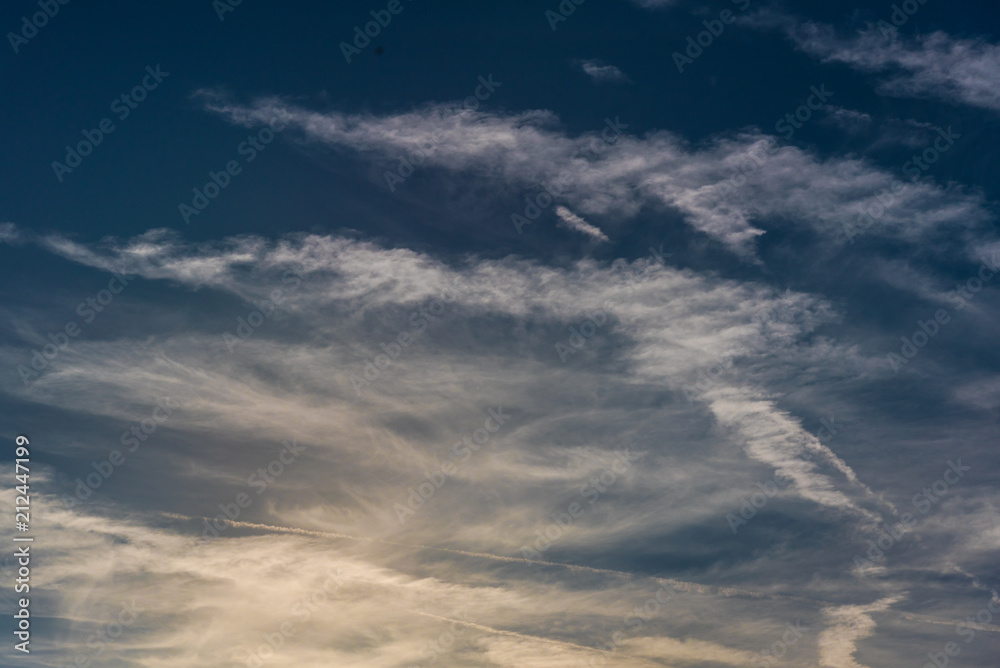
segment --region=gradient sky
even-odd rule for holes
[[[938,668],[997,668],[1000,654],[1000,351],[1000,49],[996,9],[985,3],[615,0],[467,3],[395,2],[68,2],[38,29],[24,28],[40,5],[21,0],[3,5],[4,160],[0,161],[0,396],[5,544],[13,545],[14,437],[31,438],[33,651],[15,652],[7,616],[0,663],[13,666],[137,668],[507,666]],[[0,556],[3,609],[14,609],[12,549]]]

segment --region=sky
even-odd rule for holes
[[[190,0],[160,4],[13,0],[1,8],[5,143],[0,168],[0,498],[10,520],[0,525],[4,667],[356,667],[995,668],[1000,651],[1000,351],[1000,150],[1000,48],[989,3],[618,0],[459,3]],[[21,492],[31,492],[28,527],[14,525]],[[28,546],[28,577],[14,552]]]

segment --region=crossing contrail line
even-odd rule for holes
[[[506,630],[498,629],[478,623],[454,619],[425,612],[417,611],[410,611],[416,614],[448,622],[456,623],[490,633],[558,645],[580,651],[584,651],[594,653],[604,654],[605,652],[599,649],[592,647],[580,645],[564,641]]]
[[[505,562],[564,568],[572,571],[594,573],[630,578],[647,578],[662,584],[670,584],[677,590],[689,592],[720,595],[728,597],[739,596],[755,598],[773,598],[792,599],[822,603],[826,602],[780,594],[767,593],[731,587],[719,587],[655,576],[638,575],[631,572],[580,565],[479,552],[394,541],[379,538],[359,536],[348,534],[232,520],[226,519],[225,525],[274,532],[326,538],[344,539],[362,542],[372,542],[414,549],[421,549]],[[203,520],[212,521],[212,518],[189,516],[175,513],[164,512],[159,513],[170,518],[190,521]]]
[[[962,625],[971,629],[996,633],[1000,633],[1000,626],[975,622],[970,622],[962,620],[944,621],[918,614],[908,613],[901,613],[902,617],[907,620],[937,625],[954,626]]]
[[[611,575],[630,579],[637,578],[648,579],[661,584],[667,584],[679,591],[728,597],[744,597],[756,599],[769,599],[790,600],[823,606],[836,605],[825,600],[775,593],[761,592],[739,588],[714,586],[668,578],[643,575],[624,571],[517,557],[496,554],[430,546],[348,534],[226,519],[225,523],[231,526],[279,533],[377,543],[413,549],[421,549],[509,563],[517,563],[562,568],[575,572]],[[953,626],[956,622],[899,612],[904,619]],[[212,522],[212,518],[185,515],[161,511],[161,515],[175,519],[190,521],[203,520]],[[977,625],[988,631],[1000,632],[1000,627],[988,627],[984,625]]]

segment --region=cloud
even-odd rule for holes
[[[622,666],[799,666],[908,668],[916,655],[954,639],[955,621],[975,614],[996,594],[1000,496],[995,484],[1000,387],[996,346],[1000,293],[986,277],[958,308],[954,297],[998,246],[994,203],[976,189],[909,176],[879,160],[925,150],[932,127],[832,107],[823,120],[851,132],[820,132],[818,144],[787,145],[753,126],[695,138],[616,115],[580,132],[549,110],[493,112],[440,103],[359,113],[277,98],[241,103],[202,93],[221,130],[286,119],[281,138],[352,180],[332,220],[256,219],[251,233],[219,209],[225,236],[156,229],[110,238],[71,226],[44,233],[0,224],[16,278],[0,313],[0,405],[32,439],[32,492],[43,577],[31,583],[35,616],[46,618],[36,663],[65,666],[77,660],[132,668],[264,666]],[[138,605],[138,618],[98,654],[89,642],[111,624],[124,605]],[[1000,627],[992,626],[968,649],[968,663],[991,665]],[[925,344],[897,374],[885,358],[919,330]],[[860,244],[848,245],[845,229],[876,208],[880,213]],[[405,191],[388,189],[402,157],[415,170]],[[110,297],[109,271],[129,274],[127,289]],[[876,77],[913,77],[915,71],[890,63]],[[536,223],[520,237],[509,220],[522,212]],[[0,581],[17,569],[10,551],[0,555]],[[87,321],[76,305],[96,295],[96,319]],[[17,491],[5,485],[0,502],[12,507]],[[12,462],[0,462],[0,477],[13,478]],[[0,526],[8,545],[17,528]],[[153,412],[169,401],[169,420]],[[905,512],[916,521],[897,533]]]
[[[652,658],[661,658],[681,664],[696,662],[708,662],[734,666],[745,666],[752,657],[750,652],[735,650],[720,644],[692,639],[681,640],[670,638],[642,637],[628,640],[625,644],[626,652]]]
[[[787,16],[770,13],[762,13],[749,20],[759,26],[780,27],[799,49],[826,62],[843,63],[860,71],[884,75],[878,89],[888,95],[903,97],[931,97],[1000,112],[1000,46],[980,38],[955,38],[942,31],[912,37],[901,37],[895,32],[872,24],[852,37],[840,37],[831,26],[813,22],[803,22]]]
[[[365,548],[308,532],[258,533],[238,525],[216,539],[200,538],[202,522],[165,521],[146,514],[103,516],[93,505],[67,510],[46,492],[32,500],[48,520],[35,533],[46,545],[46,581],[33,588],[37,600],[45,601],[47,616],[59,629],[45,651],[106,662],[127,661],[146,666],[181,664],[214,668],[238,663],[254,665],[254,656],[276,665],[308,665],[326,661],[372,667],[439,661],[444,665],[479,665],[480,660],[503,665],[571,666],[605,655],[613,666],[657,666],[665,660],[741,665],[750,653],[697,636],[712,629],[711,615],[723,615],[737,604],[704,594],[672,594],[669,614],[643,616],[642,633],[625,639],[610,653],[594,644],[609,622],[620,625],[630,606],[649,598],[649,593],[619,577],[595,583],[577,575],[570,586],[545,581],[538,570],[489,572],[477,559],[427,557],[427,553],[372,542]],[[37,468],[36,484],[51,489],[54,478],[48,469]],[[684,637],[672,637],[674,616],[684,616]],[[15,490],[0,490],[0,499],[13,504]],[[9,558],[0,564],[5,574],[14,566]],[[10,540],[12,530],[4,528],[0,537]]]
[[[841,107],[832,107],[823,121],[835,125],[852,134],[856,134],[861,133],[870,129],[872,125],[873,119],[869,114]]]
[[[588,223],[583,219],[572,212],[564,206],[558,206],[556,209],[556,214],[560,219],[564,227],[578,231],[601,241],[609,241],[608,237],[598,228]]]
[[[640,6],[653,9],[666,7],[677,3],[678,0],[632,0]]]
[[[10,243],[19,240],[20,235],[16,225],[12,223],[0,223],[0,243],[6,242]]]
[[[44,531],[47,542],[47,612],[62,630],[50,645],[55,650],[110,662],[114,659],[136,661],[140,665],[224,666],[251,663],[250,655],[273,656],[278,665],[307,665],[320,660],[369,666],[401,664],[427,660],[432,642],[449,626],[431,617],[485,618],[499,625],[513,625],[502,611],[521,606],[520,595],[498,587],[458,587],[434,577],[416,577],[373,563],[372,554],[358,555],[336,543],[288,535],[234,535],[210,541],[197,539],[186,530],[145,525],[132,518],[112,519],[60,508],[48,496],[34,501],[44,507],[51,526]],[[114,625],[123,603],[137,612],[127,624],[101,637],[101,629]],[[489,600],[494,613],[476,610],[472,599]],[[379,626],[395,630],[379,639]],[[105,556],[113,549],[117,557],[113,562]],[[281,555],[296,554],[293,562]]]
[[[607,65],[598,60],[591,59],[575,61],[580,68],[597,83],[625,83],[629,82],[629,78],[618,68],[612,65]]]
[[[869,613],[882,612],[901,600],[900,596],[891,596],[879,600],[871,604],[854,606],[850,605],[829,608],[825,610],[826,618],[834,624],[821,633],[818,640],[821,665],[827,668],[867,668],[855,660],[854,655],[857,650],[857,641],[874,635],[876,624]]]
[[[599,218],[601,228],[618,225],[650,206],[680,211],[687,223],[744,258],[753,258],[755,240],[769,229],[789,229],[806,224],[836,245],[847,242],[851,230],[872,206],[884,209],[877,223],[865,233],[914,243],[943,227],[959,233],[982,225],[991,218],[982,196],[953,186],[944,188],[927,181],[903,183],[900,176],[853,157],[820,158],[795,146],[780,147],[775,139],[755,131],[714,138],[694,148],[671,132],[652,132],[641,138],[625,134],[606,136],[621,120],[610,121],[604,132],[571,137],[559,129],[556,117],[545,110],[503,115],[471,111],[455,105],[431,105],[415,111],[379,116],[309,111],[267,98],[247,107],[210,98],[206,107],[235,123],[253,125],[282,114],[311,141],[354,149],[362,158],[377,163],[397,158],[401,153],[419,151],[424,162],[475,178],[492,178],[512,189],[548,189],[560,204],[589,219]],[[897,180],[902,187],[885,208],[879,198]]]
[[[747,455],[771,466],[779,473],[793,481],[797,491],[804,497],[824,506],[857,512],[873,525],[882,518],[872,511],[860,510],[847,494],[836,490],[832,479],[820,473],[819,461],[811,461],[816,455],[842,474],[850,484],[859,486],[867,496],[872,491],[860,484],[854,471],[816,438],[770,402],[763,401],[744,390],[738,391],[727,388],[710,391],[711,408],[722,424],[736,429],[745,438]]]
[[[746,455],[794,479],[794,491],[803,498],[829,508],[874,520],[872,512],[863,508],[872,492],[859,482],[854,471],[761,394],[744,386],[743,364],[767,356],[774,346],[797,346],[810,331],[834,317],[827,304],[806,294],[777,294],[759,285],[709,279],[664,266],[608,267],[586,260],[562,270],[516,259],[473,261],[457,269],[410,250],[384,249],[370,243],[317,235],[290,236],[276,242],[248,236],[192,245],[161,229],[124,242],[108,242],[99,250],[58,237],[46,237],[45,245],[62,256],[105,270],[117,269],[149,279],[176,281],[190,288],[211,287],[259,304],[293,270],[304,286],[284,298],[282,307],[301,320],[299,327],[349,341],[364,336],[396,338],[391,331],[381,334],[363,333],[363,318],[401,308],[414,309],[447,292],[451,294],[449,309],[470,320],[496,317],[574,322],[604,311],[608,335],[619,331],[628,338],[619,354],[641,380],[666,385],[681,394],[720,358],[739,350],[739,364],[703,397],[721,424],[733,428]],[[279,343],[269,341],[263,333],[239,344],[273,374],[296,377],[310,384],[320,382],[316,369],[333,362],[339,370],[340,386],[323,392],[338,399],[323,415],[316,415],[302,391],[283,391],[254,379],[256,372],[227,359],[220,363],[194,351],[223,345],[199,343],[201,337],[189,333],[151,348],[133,343],[129,355],[111,352],[123,343],[79,343],[73,362],[36,380],[26,394],[36,401],[66,403],[80,410],[105,412],[112,403],[92,404],[82,387],[100,387],[103,397],[118,397],[122,406],[178,395],[177,386],[196,385],[175,423],[214,424],[231,432],[281,437],[284,424],[295,424],[300,439],[319,442],[335,422],[342,433],[362,433],[364,420],[351,407],[350,374],[362,374],[364,353],[352,345],[318,345],[308,336],[279,344],[293,353],[280,367],[270,362]],[[548,463],[512,456],[494,459],[491,472],[529,481],[543,475]],[[529,369],[522,363],[507,360],[510,381],[497,385],[496,405],[515,406],[525,398],[505,395]],[[397,385],[375,383],[363,402],[388,408],[406,394]],[[432,394],[448,393],[455,376],[423,372],[419,382]],[[777,307],[797,313],[796,320],[772,327],[754,315]],[[840,346],[807,346],[815,359],[842,362],[850,357]],[[453,368],[475,367],[477,352],[452,350],[447,354]],[[563,465],[561,475],[571,481],[585,478],[593,465],[586,457],[572,470]],[[433,459],[407,448],[397,453],[385,443],[378,448],[386,456],[418,457],[428,467]],[[545,431],[533,435],[522,426],[522,438],[545,440]],[[821,461],[844,480],[842,485],[820,468]],[[797,458],[802,450],[818,455],[815,463]],[[399,361],[400,370],[421,363],[419,358]],[[357,451],[350,438],[333,447]],[[441,411],[432,401],[424,410]],[[554,333],[549,350],[562,336]]]
[[[826,443],[808,431],[801,405],[827,407],[828,396],[804,398],[793,390],[844,376],[863,401],[892,374],[854,348],[822,334],[844,316],[832,300],[813,294],[652,262],[581,259],[554,265],[513,256],[441,258],[422,252],[330,235],[241,236],[195,243],[163,229],[125,239],[83,243],[54,234],[36,239],[43,248],[74,263],[137,277],[101,316],[105,331],[89,330],[28,386],[9,383],[2,389],[9,400],[89,420],[94,438],[52,433],[87,474],[121,445],[119,436],[165,395],[177,400],[175,413],[86,501],[60,509],[81,474],[70,470],[46,483],[45,515],[61,538],[46,535],[54,615],[71,630],[63,652],[95,632],[85,609],[104,619],[132,595],[150,612],[108,652],[148,663],[227,666],[290,618],[301,632],[276,655],[299,666],[333,655],[338,663],[377,666],[419,661],[455,620],[470,619],[440,665],[522,664],[529,653],[542,665],[579,665],[620,628],[629,636],[609,656],[610,665],[710,662],[737,665],[790,619],[828,614],[833,626],[822,639],[828,661],[848,667],[875,608],[847,603],[865,599],[871,586],[850,574],[854,545],[839,534],[893,515],[893,508],[870,492],[871,477],[886,481],[879,453],[849,439]],[[434,478],[494,405],[512,417],[402,524],[394,510]],[[996,547],[995,500],[975,504],[978,542],[948,541],[917,563],[896,547],[891,558],[933,567],[961,558],[986,560]],[[780,470],[791,480],[735,538],[724,517]],[[258,496],[246,479],[276,458],[278,444],[291,437],[307,450]],[[268,319],[230,352],[222,338],[279,289],[284,319]],[[606,473],[616,450],[634,443],[641,460],[589,504],[579,491]],[[300,628],[294,607],[323,583],[327,566],[351,576]],[[559,534],[541,560],[524,560],[520,549],[548,533],[574,500],[587,512]],[[243,491],[255,500],[219,538],[202,540],[203,518],[217,515]],[[670,614],[646,615],[636,633],[633,613],[668,579],[677,574]],[[350,376],[365,377],[367,361],[389,353],[396,356],[359,396]],[[413,314],[427,313],[426,330],[397,353],[384,346],[412,328]],[[954,531],[954,512],[942,507],[940,523],[924,523],[927,545]],[[25,345],[3,342],[0,359],[10,369],[25,360]],[[822,577],[796,578],[790,565],[806,559]],[[570,337],[584,322],[601,323],[583,344]],[[802,644],[804,665],[819,665],[819,646]],[[294,587],[276,592],[288,578],[288,554],[295,554]],[[158,291],[184,298],[149,303],[151,282]],[[832,545],[814,538],[826,526],[839,535]],[[718,618],[732,619],[724,644],[718,640]],[[687,398],[707,370],[713,381]],[[111,513],[108,499],[130,499]],[[556,343],[576,351],[561,360]],[[212,640],[200,635],[211,618]],[[20,310],[13,319],[38,319]],[[432,305],[447,292],[442,311]]]

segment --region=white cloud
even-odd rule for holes
[[[827,618],[832,622],[832,626],[821,633],[818,640],[821,665],[827,668],[867,668],[855,660],[854,655],[857,650],[857,641],[874,635],[876,624],[869,613],[882,612],[901,600],[901,596],[890,596],[867,605],[849,605],[829,608],[825,610]]]
[[[668,132],[653,132],[641,138],[625,134],[602,140],[598,133],[572,137],[560,130],[551,112],[535,111],[508,116],[469,111],[454,105],[436,105],[409,112],[384,116],[310,112],[270,98],[245,107],[211,99],[206,106],[236,123],[254,125],[282,113],[312,141],[352,148],[371,160],[393,159],[403,152],[421,150],[426,163],[469,174],[485,174],[515,188],[547,188],[556,195],[557,203],[571,208],[580,215],[599,219],[603,229],[635,216],[646,205],[679,209],[689,224],[743,256],[751,258],[755,239],[768,227],[809,225],[836,245],[848,241],[847,228],[855,225],[867,207],[881,206],[878,197],[901,177],[855,158],[820,158],[795,146],[778,149],[775,139],[755,132],[717,138],[696,148]],[[921,240],[928,231],[943,228],[959,231],[982,225],[990,217],[982,197],[953,186],[945,189],[924,181],[905,185],[867,234],[913,241]]]
[[[852,38],[839,36],[831,26],[810,22],[801,22],[786,16],[763,13],[751,20],[761,26],[780,26],[800,49],[827,62],[841,62],[861,71],[884,74],[879,90],[889,95],[904,97],[934,97],[1000,112],[1000,46],[981,39],[957,38],[940,31],[909,38],[872,24]]]
[[[336,566],[354,575],[332,605],[321,608],[275,658],[274,665],[318,665],[322,660],[374,667],[417,661],[466,603],[474,626],[440,660],[440,665],[576,665],[594,654],[595,638],[608,638],[659,582],[617,555],[652,535],[683,551],[692,532],[726,532],[725,516],[758,481],[784,471],[795,482],[775,502],[824,517],[871,521],[883,508],[864,484],[871,460],[845,458],[804,429],[769,381],[799,374],[848,373],[853,378],[878,374],[849,346],[816,335],[838,319],[832,304],[814,295],[646,262],[604,264],[586,259],[554,267],[514,257],[466,258],[450,264],[408,249],[305,233],[272,240],[246,235],[202,244],[155,230],[126,241],[86,245],[53,235],[40,240],[51,252],[92,267],[123,270],[187,295],[211,293],[212,313],[198,327],[145,317],[154,311],[126,292],[107,323],[113,336],[76,340],[29,388],[6,386],[20,400],[110,425],[106,436],[65,446],[69,452],[119,447],[117,435],[161,396],[174,396],[182,406],[135,457],[131,456],[112,483],[142,480],[152,497],[167,506],[130,511],[130,517],[101,518],[103,492],[71,512],[51,499],[43,510],[60,538],[45,535],[56,616],[70,621],[71,638],[63,650],[93,631],[82,610],[96,610],[99,619],[129,595],[151,601],[148,625],[132,629],[112,651],[150,666],[231,664],[235,651],[263,640],[321,580],[321,567]],[[786,582],[780,561],[788,546],[756,548],[760,556],[703,543],[674,557],[710,564],[699,578],[715,584],[682,585],[669,613],[648,621],[608,662],[627,666],[698,661],[737,665],[759,648],[759,628],[781,628],[793,604],[814,611],[836,588],[839,601],[851,557],[797,588]],[[338,533],[373,541],[238,526],[211,544],[193,538],[201,527],[143,516],[142,510],[215,514],[244,487],[244,477],[274,457],[273,445],[291,436],[309,447],[302,465],[272,483],[247,514],[249,521]],[[615,447],[637,440],[644,455],[605,497],[556,542],[582,568],[544,567],[506,558],[549,527],[580,487],[606,469]],[[501,405],[517,417],[401,527],[392,507],[450,456],[450,446],[481,424],[484,406]],[[354,396],[348,377],[407,325],[407,315],[448,289],[454,296],[435,328],[401,355],[363,397]],[[872,606],[832,606],[820,646],[828,666],[854,668],[856,642],[872,630]],[[269,322],[230,355],[220,338],[252,300],[265,299],[287,271],[295,271],[302,283],[283,303],[289,322]],[[571,326],[607,307],[607,322],[565,365],[553,350]],[[733,362],[716,383],[689,405],[682,395],[700,372],[723,357]],[[976,516],[982,544],[963,546],[964,555],[987,554],[997,539],[986,504]],[[754,315],[778,308],[796,316],[779,322],[756,321]],[[20,363],[21,347],[0,346],[0,362]],[[734,620],[723,645],[717,619]],[[44,484],[45,490],[66,490],[67,480]],[[213,319],[230,302],[231,318]],[[740,567],[720,566],[737,553]]]
[[[664,661],[742,664],[750,653],[704,638],[693,637],[690,627],[730,613],[735,601],[706,594],[678,593],[670,599],[670,612],[646,617],[638,636],[629,628],[613,653],[594,646],[609,626],[622,628],[622,618],[634,604],[649,599],[652,584],[605,577],[596,583],[570,575],[568,586],[541,578],[537,568],[493,574],[474,559],[457,559],[379,543],[363,545],[310,535],[254,532],[233,528],[214,540],[200,539],[201,523],[172,520],[149,514],[103,516],[95,505],[66,510],[48,492],[41,492],[31,500],[47,520],[34,534],[45,546],[45,581],[31,582],[36,601],[45,601],[46,617],[59,622],[61,631],[46,647],[56,656],[84,657],[107,664],[122,660],[153,668],[181,665],[205,668],[255,664],[250,653],[265,658],[264,665],[284,666],[354,665],[367,668],[434,663],[445,666],[498,665],[576,666],[604,656],[615,666],[658,666]],[[35,483],[52,490],[53,476],[37,467]],[[684,636],[672,638],[670,626],[683,618]],[[758,604],[758,617],[778,615],[762,600]],[[0,489],[0,501],[14,503],[14,489]],[[5,576],[15,566],[9,558],[0,562]],[[123,606],[133,611],[117,625]],[[3,528],[0,537],[9,541],[12,529]],[[0,469],[12,477],[11,466]]]
[[[582,261],[565,270],[521,260],[471,261],[465,268],[452,268],[414,251],[382,249],[372,244],[316,235],[293,237],[274,242],[248,236],[207,244],[183,244],[166,232],[155,231],[99,251],[55,236],[45,241],[53,251],[88,265],[229,292],[249,301],[265,298],[284,271],[293,270],[302,276],[303,289],[288,295],[283,306],[335,340],[352,339],[366,314],[397,307],[413,308],[450,290],[454,299],[449,308],[470,319],[500,315],[517,319],[542,317],[571,324],[606,308],[608,335],[619,331],[629,339],[620,355],[641,381],[667,385],[679,393],[697,381],[698,374],[735,350],[748,360],[763,358],[779,347],[791,353],[804,335],[835,317],[827,304],[806,294],[778,294],[758,285],[709,279],[661,265],[646,266],[638,279],[625,267]],[[367,418],[354,409],[349,375],[361,373],[362,347],[329,343],[320,347],[301,341],[274,344],[262,336],[239,344],[273,373],[324,387],[339,400],[318,415],[307,393],[281,391],[255,378],[255,371],[225,357],[220,364],[197,352],[207,347],[191,335],[152,347],[134,345],[127,357],[115,352],[123,343],[79,343],[72,362],[48,372],[26,392],[32,399],[100,412],[177,394],[176,386],[195,386],[178,421],[224,428],[230,433],[265,434],[276,440],[288,424],[295,424],[300,438],[352,451],[369,446],[346,434],[364,432]],[[735,430],[738,444],[751,458],[789,475],[803,499],[872,520],[874,515],[863,507],[871,493],[851,469],[790,417],[746,386],[738,365],[702,398],[722,424]],[[434,373],[439,360],[416,357],[399,361],[398,369],[424,369],[415,379],[421,389],[390,384],[373,385],[363,404],[387,410],[402,399],[431,413],[443,410],[433,398],[453,394],[455,378],[475,372],[479,350],[454,350],[448,355],[453,374]],[[495,402],[514,407],[526,399],[513,393],[520,379],[535,373],[523,361],[509,360],[494,382]],[[494,459],[490,472],[530,480],[548,478],[549,461],[510,456]],[[808,347],[814,365],[820,360],[839,366],[852,357],[840,346],[819,342]],[[387,439],[379,447],[382,457],[416,457],[427,467],[434,459],[405,445],[396,451]],[[794,321],[771,324],[753,319],[756,314],[777,307],[797,313]],[[560,475],[579,480],[592,470],[592,460],[582,459],[576,471],[562,470]],[[120,397],[119,402],[93,404],[84,387],[101,387],[101,397]],[[319,370],[331,363],[339,370],[339,386],[332,386]],[[335,424],[345,438],[330,441],[324,437]],[[287,351],[281,366],[270,363],[279,348]],[[797,458],[802,450],[815,452],[816,463]],[[819,467],[821,462],[842,477],[841,484]],[[451,410],[468,403],[460,391]],[[521,438],[534,438],[524,425]]]
[[[749,391],[724,388],[708,392],[711,408],[722,424],[734,429],[745,439],[747,455],[772,466],[775,470],[793,481],[798,492],[804,497],[824,506],[857,512],[874,526],[881,517],[871,511],[860,510],[848,495],[836,489],[833,479],[819,473],[819,462],[825,462],[842,474],[848,482],[859,487],[869,497],[872,491],[860,484],[854,471],[813,435],[804,430],[794,419],[783,413],[772,403],[753,396]],[[802,458],[804,453],[809,459]]]
[[[707,642],[694,639],[681,640],[661,637],[639,637],[625,642],[625,652],[653,658],[660,658],[683,665],[689,663],[710,662],[733,666],[745,666],[753,656],[750,652],[737,650],[714,642]]]
[[[578,231],[601,241],[609,241],[608,237],[598,228],[588,223],[583,219],[572,212],[564,206],[558,206],[556,209],[556,214],[566,228]]]
[[[612,65],[605,64],[598,60],[581,60],[576,62],[584,73],[591,77],[591,79],[598,83],[624,83],[629,82],[629,78],[618,68]]]

